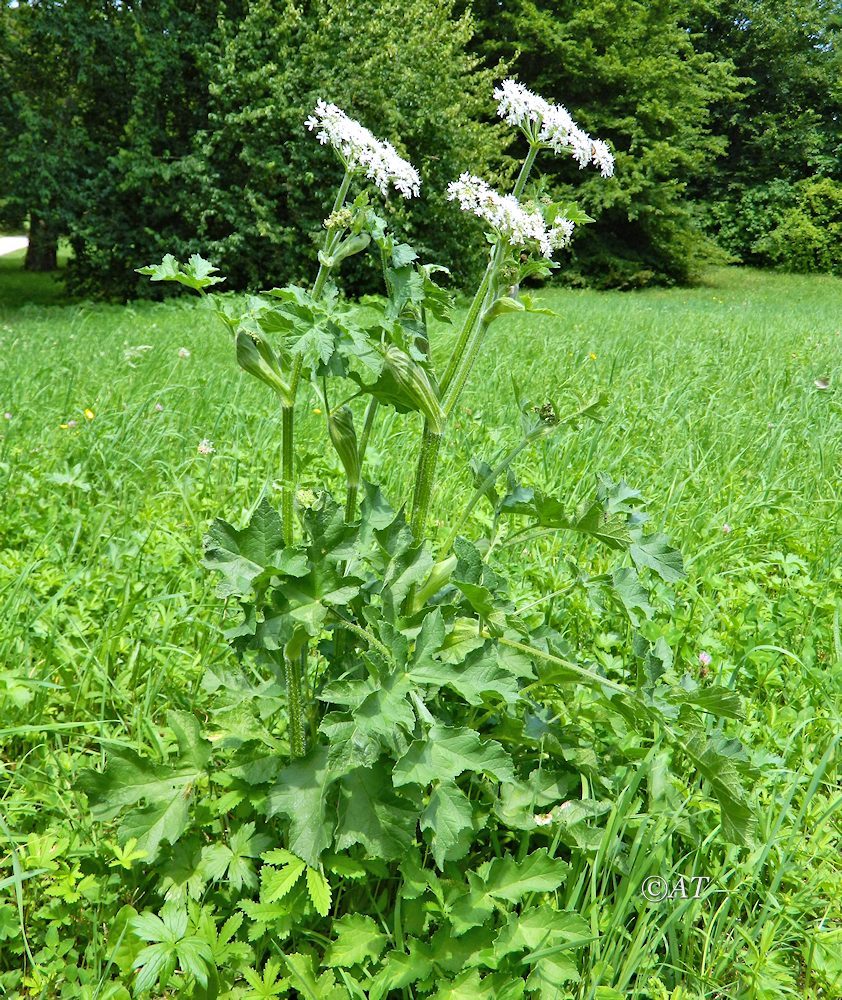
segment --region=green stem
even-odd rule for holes
[[[515,197],[519,199],[522,195],[541,146],[530,142],[530,148],[522,166],[512,192]]]
[[[497,265],[498,248],[494,247],[484,275],[469,308],[440,384],[441,394],[445,393],[456,372],[463,353],[477,320],[487,293],[493,272]]]
[[[488,324],[482,323],[475,329],[484,309],[505,251],[505,243],[501,236],[494,249],[489,264],[469,309],[440,385],[446,420],[451,417],[478,354]],[[435,478],[441,435],[433,434],[426,421],[424,430],[414,486],[412,527],[417,540],[422,536],[429,510]],[[522,195],[540,148],[531,142],[528,154],[523,163],[512,192],[517,199]]]
[[[364,460],[371,432],[378,408],[379,401],[373,396],[368,405],[365,416],[364,423],[358,445],[360,468],[362,470]]]
[[[351,171],[347,169],[339,188],[330,214],[332,215],[343,208],[353,175]],[[334,265],[327,265],[321,262],[311,293],[313,299],[319,299]],[[340,229],[334,232],[330,240],[328,249],[336,244],[342,236],[343,230]],[[330,256],[329,251],[325,256]]]
[[[306,647],[300,657],[284,658],[288,708],[290,753],[293,759],[304,756],[306,749],[306,740],[303,716],[301,688],[301,663],[306,661]]]
[[[451,415],[457,404],[480,350],[488,324],[483,322],[480,313],[479,324],[475,322],[469,333],[468,339],[457,361],[456,369],[448,384],[447,390],[444,394],[443,408],[447,419]],[[539,147],[531,144],[529,152],[523,164],[513,190],[513,194],[517,199],[521,196],[538,153]],[[500,238],[495,249],[490,268],[495,272],[501,261],[505,247],[504,241]],[[489,297],[487,293],[481,304],[483,311]],[[490,278],[489,285],[493,284]]]
[[[436,466],[442,435],[434,432],[425,424],[416,476],[411,526],[414,537],[419,540],[423,537],[432,497]]]
[[[294,502],[294,414],[292,406],[282,406],[282,524],[284,541],[285,545],[292,545],[294,538],[293,516]]]
[[[282,516],[285,542],[290,545],[293,540],[293,500],[295,484],[294,455],[294,408],[303,362],[302,355],[296,355],[293,361],[289,385],[290,405],[282,408],[282,451],[283,487]],[[320,298],[333,267],[320,262],[319,269],[311,293],[314,299]],[[347,168],[336,196],[331,214],[340,210],[344,204],[353,174]],[[341,237],[343,231],[339,230],[331,237],[331,244]]]
[[[339,622],[346,628],[357,635],[365,641],[370,648],[375,649],[383,655],[389,663],[391,660],[391,655],[389,649],[364,628],[355,622],[346,618],[333,608],[332,613]]]
[[[346,493],[345,519],[346,523],[351,523],[354,519],[356,512],[356,505],[358,493],[358,485],[354,484],[348,483]]]

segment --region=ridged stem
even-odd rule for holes
[[[306,739],[303,715],[301,687],[302,680],[301,673],[302,662],[306,662],[306,648],[299,657],[284,657],[287,694],[290,754],[293,759],[304,756],[306,752]]]
[[[425,424],[416,476],[411,527],[414,537],[419,541],[423,536],[431,502],[437,461],[442,435],[434,432],[430,427]]]

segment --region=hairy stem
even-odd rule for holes
[[[411,526],[414,537],[419,540],[423,535],[429,511],[434,483],[436,466],[442,435],[434,432],[426,423],[424,428],[416,477]]]
[[[303,756],[306,751],[306,739],[303,715],[301,686],[302,682],[301,669],[302,663],[306,663],[306,648],[299,657],[284,657],[287,694],[290,754],[293,759]]]
[[[285,545],[291,545],[294,541],[294,504],[295,482],[294,410],[303,362],[302,355],[296,355],[293,361],[290,379],[289,405],[282,406],[282,526]],[[307,650],[306,645],[298,658],[284,657],[289,721],[290,751],[293,758],[303,756],[306,751],[306,741],[302,686],[302,677],[306,674]],[[322,295],[333,266],[321,261],[311,294],[316,301]],[[352,180],[352,172],[347,168],[330,213],[335,213],[343,207]],[[329,237],[325,256],[329,257],[331,251],[341,239],[344,230],[336,229]]]
[[[358,485],[354,484],[348,483],[346,493],[345,518],[346,523],[351,523],[354,519],[356,511],[356,507],[358,492]]]

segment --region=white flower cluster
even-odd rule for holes
[[[312,115],[305,122],[307,129],[315,132],[321,145],[330,144],[340,155],[349,168],[363,167],[368,178],[372,180],[385,197],[390,182],[404,198],[418,196],[420,188],[420,177],[412,165],[400,157],[389,142],[377,139],[368,129],[349,117],[336,105],[319,100]]]
[[[448,185],[448,199],[458,201],[462,210],[482,218],[494,229],[507,238],[511,246],[524,246],[533,241],[537,242],[544,256],[551,258],[554,250],[567,245],[570,241],[574,228],[574,223],[563,217],[557,219],[549,229],[539,211],[527,211],[513,195],[501,195],[482,179],[466,172]]]
[[[575,123],[566,109],[560,105],[553,105],[510,78],[494,90],[494,97],[498,102],[498,115],[508,123],[523,128],[533,125],[532,134],[537,127],[537,140],[557,152],[564,148],[569,148],[581,169],[591,163],[598,167],[603,177],[611,177],[614,171],[614,158],[605,142],[592,138]]]

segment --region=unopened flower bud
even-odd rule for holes
[[[352,217],[352,211],[348,208],[343,208],[333,212],[325,219],[323,224],[325,229],[329,230],[336,229],[344,229],[351,225]]]
[[[349,406],[344,405],[331,412],[328,421],[328,426],[330,438],[339,456],[346,474],[349,485],[358,487],[360,476],[360,460],[352,412]]]
[[[415,407],[425,415],[434,433],[441,434],[444,427],[445,416],[437,395],[425,369],[415,362],[404,352],[391,344],[386,350],[386,364],[395,381],[405,392]]]

